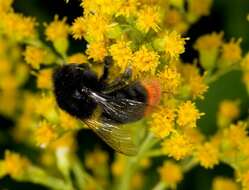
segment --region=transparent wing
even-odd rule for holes
[[[144,116],[145,112],[145,110],[152,106],[149,105],[145,103],[134,100],[123,98],[117,98],[109,96],[93,93],[94,98],[98,103],[103,110],[106,116],[107,115],[111,116],[112,119],[118,122],[122,123],[126,123],[136,121],[140,119]]]
[[[120,126],[116,126],[107,122],[107,121],[100,122],[92,119],[88,119],[83,121],[88,126],[102,139],[110,146],[116,151],[130,156],[135,155],[136,155],[137,151],[137,149],[133,142],[130,134],[128,130],[124,127]]]

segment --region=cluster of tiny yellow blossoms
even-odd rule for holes
[[[220,101],[216,115],[217,132],[212,136],[206,136],[200,128],[198,121],[210,114],[203,113],[198,101],[202,101],[205,97],[210,84],[226,73],[234,69],[240,69],[243,73],[243,80],[249,93],[249,52],[244,57],[240,44],[242,39],[227,41],[223,40],[224,32],[206,34],[199,37],[194,45],[194,49],[198,51],[198,56],[191,64],[182,62],[181,54],[185,53],[185,46],[189,38],[184,35],[191,26],[203,16],[208,16],[213,0],[189,0],[186,6],[183,1],[145,0],[82,0],[79,6],[83,8],[82,14],[71,23],[64,17],[55,16],[51,22],[39,24],[45,36],[45,42],[40,38],[35,18],[16,13],[12,7],[12,0],[0,1],[0,64],[0,114],[14,120],[15,127],[9,131],[15,141],[20,142],[40,153],[35,165],[25,157],[7,150],[4,157],[0,162],[0,177],[8,175],[17,180],[41,184],[53,189],[72,190],[76,187],[88,190],[117,189],[122,190],[141,189],[145,186],[147,178],[144,174],[147,169],[154,167],[152,157],[160,157],[161,165],[158,169],[159,174],[154,189],[176,188],[184,177],[184,173],[198,164],[206,169],[211,169],[220,163],[225,163],[232,167],[236,174],[236,180],[220,177],[214,178],[212,190],[238,190],[241,185],[245,190],[249,189],[249,142],[247,121],[236,121],[240,116],[240,99]],[[129,68],[132,75],[128,82],[139,81],[157,81],[162,95],[158,105],[150,105],[153,112],[149,113],[139,122],[116,127],[126,127],[130,129],[132,138],[138,145],[138,153],[133,157],[129,157],[118,154],[112,156],[98,146],[94,150],[90,150],[92,146],[84,139],[83,147],[87,147],[87,152],[83,156],[77,142],[77,132],[89,129],[75,118],[63,111],[57,106],[53,92],[52,74],[55,67],[62,64],[86,64],[99,76],[103,73],[105,58],[112,59],[107,83],[122,75]],[[86,49],[71,54],[69,35],[74,40],[79,40]],[[153,92],[148,92],[148,98],[159,98],[153,97]]]

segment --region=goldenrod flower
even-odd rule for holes
[[[190,0],[189,3],[189,9],[190,13],[198,16],[207,16],[209,14],[211,5],[212,5],[213,0],[201,0],[203,1],[195,0]]]
[[[52,87],[52,69],[42,69],[44,70],[40,70],[37,76],[37,86],[38,88],[51,89]]]
[[[188,38],[181,38],[180,34],[179,34],[175,31],[171,31],[173,32],[167,32],[165,36],[164,37],[163,41],[164,45],[164,50],[166,54],[169,58],[178,58],[180,54],[184,53],[185,49],[184,44],[185,46],[185,40]]]
[[[203,51],[201,50],[212,51],[212,49],[216,49],[220,47],[222,44],[223,38],[222,40],[224,33],[222,32],[218,33],[214,32],[213,33],[204,35],[198,38],[194,46],[196,50]]]
[[[88,169],[97,170],[100,168],[104,168],[102,167],[107,164],[109,158],[107,152],[104,151],[98,148],[94,148],[96,149],[92,152],[88,152],[90,153],[86,154],[85,162],[86,166]]]
[[[7,12],[11,10],[12,7],[11,6],[13,2],[13,0],[3,0],[1,1],[0,2],[0,14],[4,13],[2,12]]]
[[[242,51],[240,45],[240,44],[242,40],[240,39],[239,38],[236,42],[235,39],[232,39],[230,42],[223,44],[222,49],[222,53],[221,58],[227,63],[235,63],[241,60],[242,56]]]
[[[80,64],[87,63],[87,56],[85,54],[81,53],[76,53],[72,55],[67,58],[67,63],[75,63]]]
[[[132,58],[132,51],[130,47],[131,42],[127,42],[124,40],[120,40],[115,43],[116,44],[111,45],[109,50],[112,57],[115,62],[115,66],[116,65],[121,69],[120,73],[123,73],[127,68],[131,62]]]
[[[214,144],[207,142],[203,145],[201,145],[197,148],[196,152],[196,156],[197,160],[201,163],[199,164],[205,168],[213,168],[214,166],[214,165],[218,164],[219,160],[219,151],[218,146],[217,148]]]
[[[146,33],[150,30],[148,29],[152,29],[157,32],[160,30],[159,24],[161,20],[160,19],[160,12],[158,7],[155,7],[145,6],[138,12],[137,25],[138,29],[145,33]]]
[[[220,103],[218,112],[217,117],[218,115],[218,125],[222,127],[226,127],[229,124],[236,118],[239,116],[240,112],[238,103],[240,103],[237,101],[225,100]]]
[[[137,0],[127,0],[125,1],[124,1],[122,5],[120,7],[116,14],[116,16],[120,16],[120,15],[124,16],[128,18],[132,16],[134,16],[137,11],[137,8],[139,4],[139,1]]]
[[[143,45],[140,49],[133,54],[132,63],[132,68],[133,76],[136,77],[140,76],[146,73],[147,74],[151,74],[151,75],[155,74],[156,69],[159,63],[159,55],[154,51],[150,50],[144,46]]]
[[[95,41],[97,42],[93,42],[89,44],[88,44],[86,52],[87,56],[88,54],[88,59],[89,59],[93,58],[92,59],[97,62],[102,62],[107,55],[107,49],[105,43],[100,41]]]
[[[203,113],[201,113],[196,109],[195,104],[190,101],[188,101],[186,102],[181,104],[178,109],[177,112],[178,113],[177,124],[182,127],[196,127],[196,121],[201,118],[199,117],[205,114]]]
[[[47,25],[46,26],[45,34],[47,38],[47,40],[54,42],[58,40],[67,38],[69,29],[69,27],[66,23],[66,18],[64,18],[61,20],[59,20],[58,15],[54,17],[54,21],[53,21]]]
[[[79,39],[79,40],[83,39],[86,33],[86,21],[84,17],[79,17],[75,19],[71,27],[72,34],[74,39]]]
[[[140,172],[135,174],[134,174],[132,178],[130,184],[131,182],[131,189],[141,189],[141,188],[144,184],[144,178],[145,176],[141,173]]]
[[[174,128],[175,110],[169,107],[165,107],[160,107],[158,111],[157,111],[152,115],[152,119],[150,123],[150,128],[151,130],[155,135],[156,136],[160,138],[164,138],[168,136],[174,129]]]
[[[171,135],[169,139],[165,139],[162,145],[162,150],[163,152],[171,157],[176,158],[174,159],[178,160],[182,159],[192,154],[193,146],[191,142],[191,138],[190,140],[189,137],[184,134],[180,134],[177,132]]]
[[[115,176],[121,176],[123,174],[125,167],[126,159],[123,155],[119,155],[114,159],[116,160],[112,163],[111,168],[112,174]]]
[[[240,189],[238,184],[233,180],[229,178],[225,177],[216,177],[213,181],[212,186],[212,190],[238,190]]]
[[[166,93],[166,95],[173,95],[177,94],[179,86],[180,86],[181,82],[181,75],[177,72],[176,68],[172,67],[166,67],[158,76],[161,82],[161,85],[164,93]]]
[[[171,30],[174,30],[180,33],[182,33],[186,31],[188,27],[187,23],[184,22],[183,15],[179,10],[175,9],[171,9],[167,11],[166,10],[166,14],[164,19],[164,23],[167,28]]]
[[[174,188],[175,188],[178,183],[183,179],[183,173],[181,167],[179,165],[172,161],[166,161],[162,164],[164,165],[160,167],[159,170],[161,181],[165,182],[168,185]]]
[[[3,31],[6,35],[12,39],[19,41],[21,41],[27,39],[31,39],[35,37],[36,35],[36,30],[35,26],[37,25],[35,19],[31,17],[26,17],[20,14],[15,13],[11,12],[12,13],[5,14],[2,19],[3,27]]]
[[[45,58],[47,53],[46,51],[40,48],[32,46],[27,46],[25,51],[24,53],[25,61],[33,67],[33,68],[38,69],[40,68],[40,64],[44,63]]]
[[[57,134],[55,130],[54,131],[54,126],[53,126],[49,123],[45,121],[41,121],[43,122],[40,122],[38,127],[35,132],[35,137],[37,144],[43,148],[45,147],[57,138]]]
[[[23,177],[24,177],[25,172],[27,169],[29,165],[29,161],[25,158],[16,153],[12,152],[7,150],[6,152],[5,150],[4,163],[4,168],[7,174],[14,178],[19,179]]]
[[[205,136],[200,132],[201,131],[197,129],[199,128],[184,128],[183,130],[184,134],[188,136],[190,138],[191,144],[196,145],[200,145],[205,140]]]
[[[78,126],[77,120],[65,112],[61,110],[60,109],[59,114],[60,126],[65,129],[76,129]]]

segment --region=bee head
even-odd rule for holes
[[[81,93],[82,89],[86,89],[95,90],[98,88],[98,81],[97,77],[87,66],[78,64],[67,64],[56,68],[53,74],[54,93],[58,104],[60,108],[66,111],[70,114],[79,118],[84,118],[90,116],[92,112],[96,105],[92,99],[88,94]]]

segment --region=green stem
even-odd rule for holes
[[[152,134],[149,134],[144,141],[141,146],[139,150],[137,155],[134,157],[128,159],[127,164],[125,168],[124,174],[121,180],[120,185],[118,189],[119,190],[129,190],[130,182],[132,176],[135,172],[138,167],[137,168],[138,163],[141,159],[151,147],[153,147],[157,141],[158,140],[154,138]]]
[[[164,190],[168,187],[167,186],[164,182],[160,181],[161,182],[158,182],[152,190]]]

